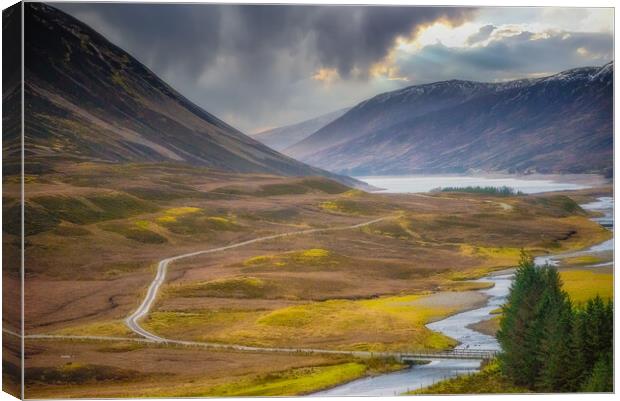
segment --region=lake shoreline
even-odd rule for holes
[[[463,174],[417,174],[397,175],[355,176],[354,178],[378,189],[370,192],[383,194],[400,193],[422,193],[443,187],[490,186],[496,187],[507,186],[526,193],[536,193],[581,190],[607,186],[612,184],[611,179],[597,174],[512,174],[491,172],[489,173]]]

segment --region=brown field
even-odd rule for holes
[[[239,352],[221,352],[197,349],[148,346],[125,343],[40,341],[29,345],[27,351],[31,358],[26,371],[27,379],[26,397],[31,398],[83,398],[95,396],[104,398],[117,397],[163,397],[202,395],[233,380],[239,384],[246,380],[267,382],[270,377],[276,377],[301,368],[320,368],[355,363],[365,367],[364,375],[400,367],[394,364],[348,359],[342,357],[287,354],[270,354]],[[269,358],[269,363],[265,363],[265,358]]]
[[[394,218],[360,229],[286,237],[173,263],[153,313],[143,323],[155,332],[169,337],[252,345],[296,346],[364,350],[443,348],[453,345],[452,340],[425,329],[424,323],[474,306],[482,301],[474,295],[459,296],[473,286],[462,280],[515,265],[522,248],[534,254],[578,249],[610,237],[610,233],[588,219],[588,215],[574,204],[570,193],[496,198],[472,194],[394,195],[364,193],[321,178],[285,178],[262,175],[244,176],[173,165],[114,165],[83,163],[58,167],[56,171],[30,178],[26,187],[27,244],[26,251],[26,333],[133,336],[121,322],[140,303],[160,259],[282,232],[357,224],[386,215]],[[26,369],[45,368],[59,382],[52,386],[28,381],[29,397],[65,397],[211,394],[208,389],[237,377],[287,371],[337,363],[328,357],[221,352],[149,347],[132,350],[103,351],[104,344],[79,343],[75,361],[80,377],[100,368],[111,377],[96,390],[90,383],[66,386],[67,374],[56,371],[68,361],[60,359],[75,344],[29,340]],[[297,394],[329,385],[329,369],[318,370],[315,387],[298,388]],[[432,302],[435,293],[459,291],[458,303]],[[156,372],[167,372],[179,385],[175,394],[165,392],[167,381]],[[8,198],[5,203],[5,218],[14,218],[16,200]],[[346,365],[351,377],[372,372],[353,365]],[[580,200],[609,188],[577,192]],[[5,253],[14,250],[15,245],[10,235],[5,236]],[[271,388],[269,394],[292,394]]]

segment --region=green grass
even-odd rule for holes
[[[420,390],[416,390],[406,393],[411,395],[428,394],[481,394],[514,393],[525,393],[530,392],[528,389],[517,386],[511,383],[509,379],[502,375],[499,365],[497,361],[491,361],[479,372],[470,375],[466,375],[442,381]]]

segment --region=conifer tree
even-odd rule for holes
[[[537,351],[540,338],[536,332],[539,328],[537,315],[539,311],[538,304],[544,289],[544,281],[541,273],[529,255],[522,254],[521,260],[516,272],[507,301],[503,308],[503,316],[497,336],[503,351],[499,359],[503,372],[514,380],[515,384],[528,386],[532,385],[538,372]]]
[[[544,392],[566,392],[573,391],[606,392],[613,391],[613,305],[611,301],[605,302],[598,296],[590,300],[584,305],[573,306],[567,293],[563,291],[559,274],[555,268],[548,266],[537,267],[530,256],[523,254],[503,310],[503,314],[497,337],[503,350],[499,357],[501,371],[517,385]]]
[[[600,357],[595,364],[591,374],[588,379],[584,384],[581,390],[585,392],[613,392],[613,357],[612,352],[608,352]]]
[[[539,303],[538,317],[540,328],[536,334],[541,336],[537,353],[537,359],[540,369],[534,384],[537,390],[545,392],[558,392],[567,391],[572,382],[571,370],[566,368],[573,362],[570,348],[571,340],[571,329],[573,322],[573,315],[572,306],[567,295],[561,288],[561,281],[556,269],[545,267],[542,271],[546,285],[543,295]]]
[[[568,373],[571,381],[568,383],[567,390],[572,392],[580,390],[580,389],[590,373],[587,367],[587,360],[588,358],[586,346],[587,338],[587,313],[581,308],[574,309],[573,324],[571,331],[571,338],[569,347],[572,359],[567,368]]]

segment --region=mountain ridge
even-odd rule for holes
[[[342,116],[302,141],[284,150],[288,154],[313,165],[352,175],[431,173],[482,171],[559,173],[590,172],[610,174],[612,167],[613,61],[600,67],[580,67],[544,77],[493,83],[458,80],[451,80],[413,86],[377,95],[358,104]]]
[[[299,122],[259,132],[251,135],[251,137],[276,150],[281,151],[292,145],[299,142],[315,132],[319,129],[346,113],[351,108],[344,108]]]
[[[25,8],[25,23],[29,25],[25,38],[26,153],[32,159],[89,161],[126,162],[177,162],[240,173],[252,172],[291,176],[324,176],[351,184],[357,183],[352,179],[339,176],[305,164],[277,152],[244,134],[217,117],[193,103],[132,56],[80,21],[50,6],[40,3],[26,3]],[[8,138],[5,148],[14,148],[16,138]]]

